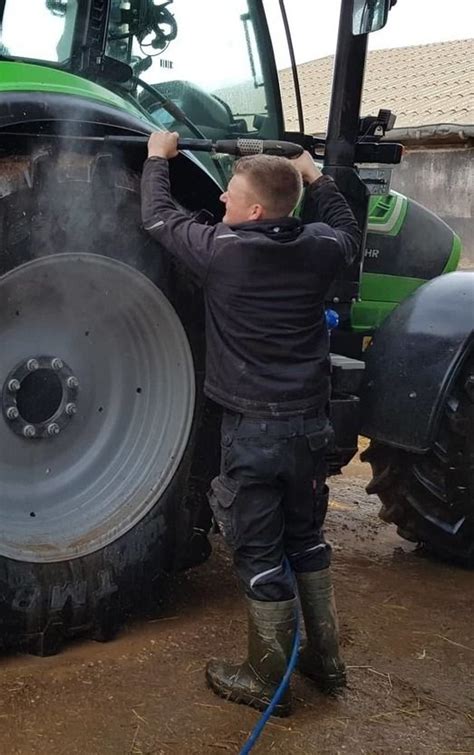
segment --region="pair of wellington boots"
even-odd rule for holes
[[[248,658],[243,664],[235,665],[222,661],[209,661],[206,670],[206,680],[215,693],[228,700],[248,705],[263,711],[271,701],[286,671],[292,650],[296,625],[297,599],[280,602],[265,602],[248,599]],[[306,630],[307,640],[300,652],[298,666],[300,672],[314,681],[320,690],[328,694],[336,694],[346,683],[345,668],[340,656],[336,607],[329,568],[321,571],[297,574],[298,589]],[[289,685],[274,710],[274,715],[287,716],[291,711],[291,691]]]

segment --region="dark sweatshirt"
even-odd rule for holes
[[[287,217],[269,221],[253,221],[231,226],[221,223],[211,227],[196,222],[178,208],[171,197],[168,164],[166,159],[154,158],[145,162],[142,179],[142,216],[144,227],[161,246],[191,269],[203,288],[206,308],[206,376],[204,389],[207,396],[228,409],[251,416],[266,418],[315,413],[324,408],[329,398],[330,384],[329,357],[329,340],[324,311],[325,295],[341,267],[351,262],[358,251],[361,232],[347,203],[330,177],[322,176],[308,188],[316,222],[303,225],[299,219]]]

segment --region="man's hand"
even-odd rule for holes
[[[170,160],[178,155],[178,142],[179,134],[176,132],[155,132],[151,134],[148,143],[148,157],[159,157]]]
[[[299,157],[292,159],[292,164],[298,169],[302,176],[304,183],[311,184],[323,175],[321,171],[314,162],[312,157],[308,151],[304,151]]]

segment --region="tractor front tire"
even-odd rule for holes
[[[175,309],[176,274],[166,256],[140,227],[139,177],[105,154],[52,154],[41,148],[33,156],[4,158],[0,162],[1,197],[0,298],[0,645],[44,655],[56,654],[65,638],[81,634],[104,640],[111,638],[128,612],[148,602],[162,573],[206,559],[209,552],[205,531],[209,520],[196,512],[187,489],[199,419],[195,398],[195,367],[189,337]],[[196,536],[196,520],[202,528]]]
[[[474,566],[474,359],[471,355],[464,364],[453,389],[445,402],[437,437],[429,452],[425,454],[409,453],[372,440],[368,449],[361,454],[361,460],[371,463],[373,476],[367,488],[368,494],[378,494],[382,504],[379,515],[384,521],[395,524],[400,535],[407,540],[421,544],[429,551],[442,558],[467,566]]]

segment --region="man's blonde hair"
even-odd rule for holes
[[[289,216],[295,208],[299,200],[303,186],[301,174],[288,158],[268,155],[244,156],[236,162],[233,171],[234,175],[241,175],[245,176],[254,192],[258,202],[264,207],[267,216],[274,218]]]

